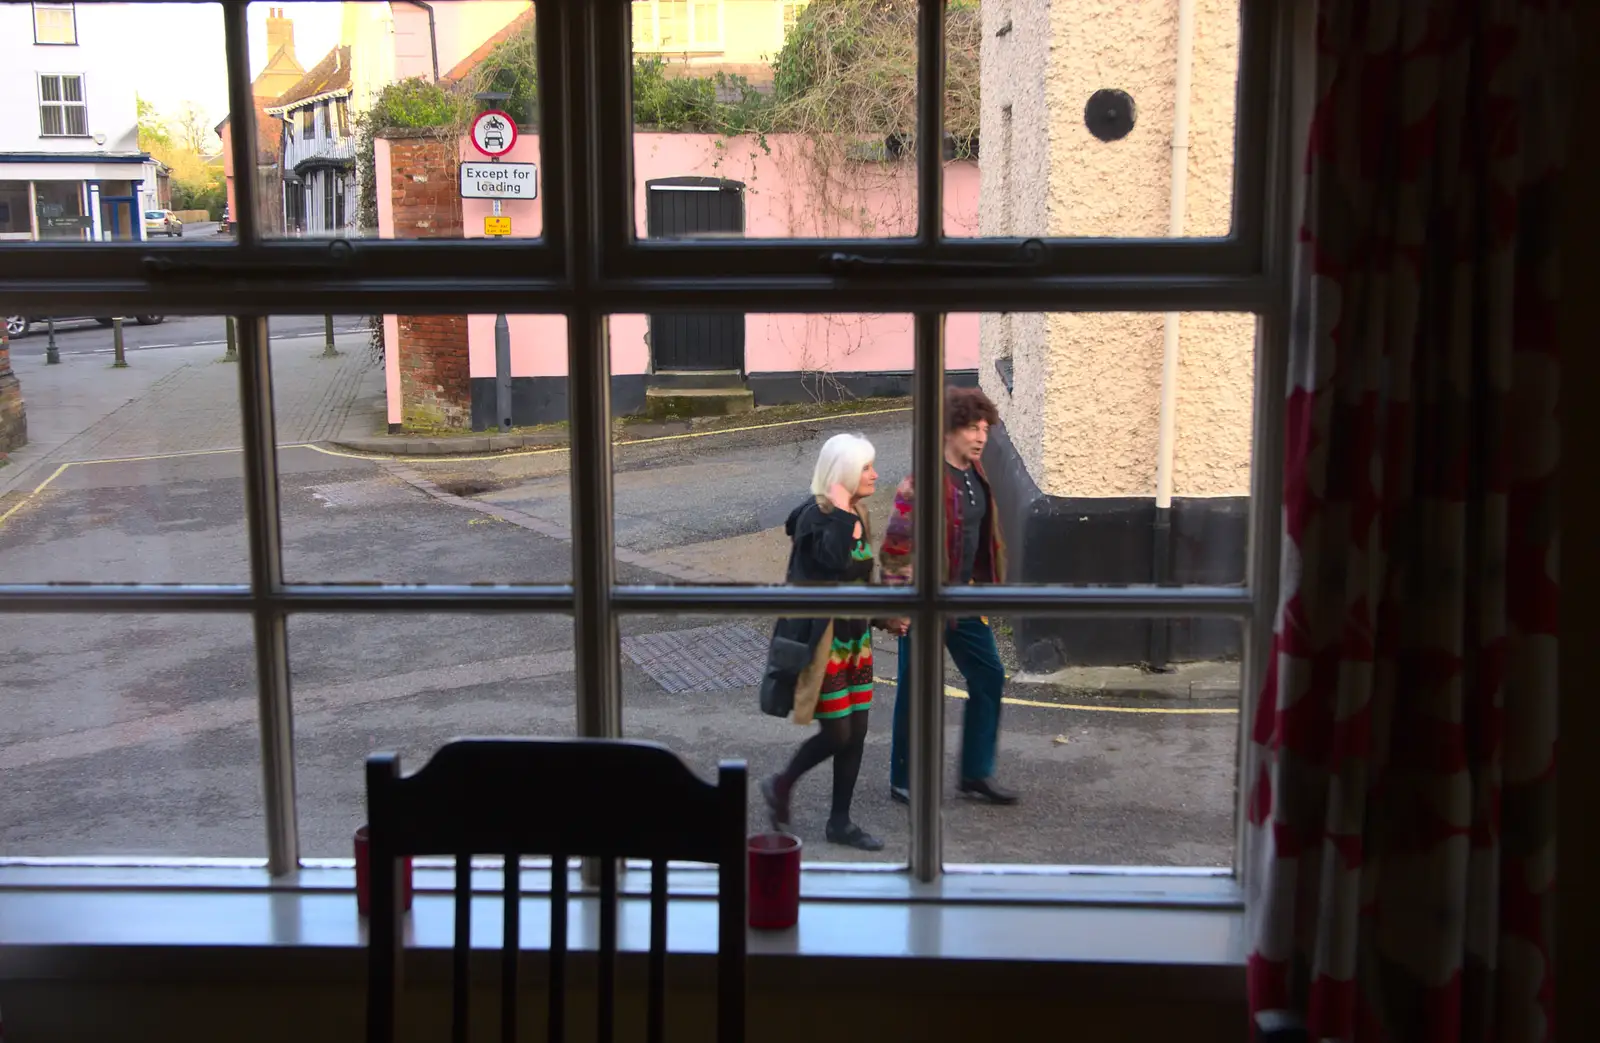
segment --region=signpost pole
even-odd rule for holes
[[[508,318],[506,314],[502,313],[497,316],[495,326],[496,377],[496,405],[500,431],[507,434],[512,428],[512,387],[510,342]]]
[[[128,368],[129,364],[126,359],[125,355],[123,325],[123,319],[115,316],[112,321],[113,327],[114,355],[113,368]]]

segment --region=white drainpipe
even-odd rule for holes
[[[1163,357],[1160,393],[1155,530],[1154,535],[1154,581],[1160,584],[1170,579],[1171,551],[1170,524],[1176,432],[1176,412],[1179,368],[1180,316],[1176,311],[1165,312],[1163,327]],[[1191,88],[1194,21],[1194,0],[1178,0],[1174,114],[1170,153],[1171,159],[1169,237],[1183,236],[1186,207],[1188,129]],[[1153,622],[1150,666],[1165,668],[1168,656],[1168,621]]]

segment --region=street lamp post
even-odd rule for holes
[[[61,360],[55,334],[54,317],[47,317],[47,331],[48,337],[46,359],[46,364],[59,364]]]

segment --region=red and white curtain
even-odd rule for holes
[[[1557,676],[1557,491],[1559,364],[1555,332],[1557,179],[1567,124],[1568,13],[1558,0],[1317,0],[1313,108],[1297,266],[1287,412],[1281,591],[1271,661],[1250,731],[1246,874],[1253,948],[1248,969],[1251,1010],[1297,1009],[1314,1040],[1408,1043],[1548,1041],[1554,1037],[1555,783]]]

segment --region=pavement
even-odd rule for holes
[[[9,798],[0,804],[0,855],[264,855],[251,626],[246,616],[7,616],[0,640],[0,760]],[[36,442],[0,471],[0,582],[243,582],[248,574],[237,417],[237,371],[212,344],[146,349],[118,371],[90,347],[52,367],[30,353],[15,359]],[[566,449],[550,446],[482,456],[397,459],[339,449],[336,443],[382,430],[382,372],[360,332],[340,335],[337,358],[321,358],[322,341],[275,322],[271,347],[278,412],[285,567],[291,581],[565,582],[572,572]],[[1011,681],[1002,732],[999,775],[1025,798],[1014,808],[983,807],[946,792],[946,859],[952,862],[1229,866],[1232,860],[1237,699],[1152,698],[1088,673]],[[395,749],[414,768],[439,744],[459,734],[572,734],[575,728],[572,629],[566,616],[300,615],[289,622],[300,824],[306,856],[345,856],[363,804],[361,762],[373,749]],[[635,439],[614,449],[619,572],[626,583],[777,580],[787,553],[780,524],[803,493],[820,440],[839,430],[861,430],[877,444],[883,491],[868,515],[880,530],[893,486],[909,464],[910,412],[805,420]],[[760,714],[753,687],[767,624],[757,619],[631,616],[622,622],[624,733],[665,742],[703,773],[728,755],[747,757],[757,777],[778,770],[808,730]],[[888,726],[898,668],[892,641],[876,646],[877,700],[854,816],[890,843],[874,860],[906,859],[906,810],[887,799]],[[865,857],[823,842],[829,767],[802,780],[794,799],[795,827],[821,862]],[[947,663],[947,749],[958,750],[964,681]],[[1198,664],[1190,671],[1225,683],[1231,664]]]

